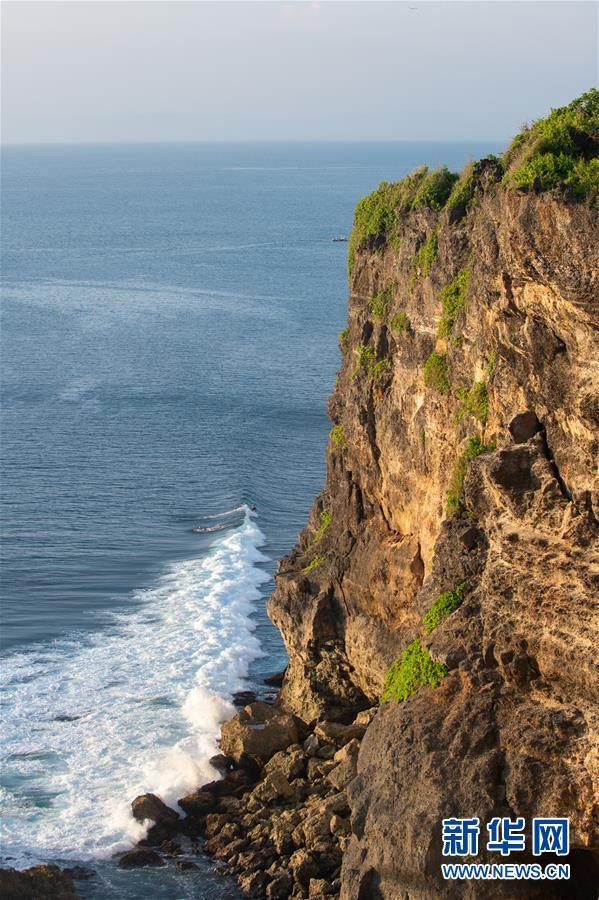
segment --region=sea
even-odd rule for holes
[[[285,648],[264,611],[278,560],[290,551],[323,482],[328,431],[326,402],[339,366],[338,335],[346,323],[346,244],[356,202],[383,180],[397,180],[422,163],[458,168],[499,148],[491,142],[460,143],[352,143],[9,146],[2,149],[1,461],[2,549],[0,792],[3,825],[0,864],[21,868],[41,862],[86,867],[96,873],[76,885],[85,898],[235,898],[235,889],[210,860],[198,856],[195,869],[121,870],[115,857],[145,833],[130,815],[130,800],[150,790],[170,804],[214,775],[208,760],[217,750],[218,726],[234,712],[234,692],[264,689],[263,678],[285,667]]]

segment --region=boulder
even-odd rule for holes
[[[10,868],[0,869],[0,896],[5,900],[51,900],[77,900],[77,896],[71,875],[63,871],[59,867],[52,865],[39,865],[20,871]]]
[[[290,781],[305,774],[305,769],[306,759],[305,754],[301,748],[292,746],[283,751],[277,752],[264,767],[264,771],[267,773],[277,770],[281,772]]]
[[[128,869],[144,867],[157,867],[166,866],[165,862],[159,854],[148,848],[137,848],[126,853],[120,858],[119,863],[120,868]]]
[[[338,791],[342,790],[356,777],[358,756],[360,745],[360,741],[354,739],[338,751],[335,755],[333,761],[337,763],[333,769],[326,774],[327,781],[334,786]]]
[[[309,852],[304,849],[299,849],[292,854],[289,862],[290,868],[296,881],[304,888],[308,888],[311,879],[316,878],[319,873],[318,866],[313,856]]]
[[[155,823],[172,822],[179,820],[179,815],[165,804],[160,798],[150,792],[136,797],[131,804],[133,817],[139,822],[150,820]]]
[[[194,818],[200,817],[214,811],[219,800],[214,793],[202,790],[198,790],[178,800],[178,804],[187,816]]]
[[[367,725],[354,723],[350,725],[345,725],[341,723],[337,722],[324,721],[317,724],[314,732],[317,737],[326,743],[335,745],[340,747],[346,744],[353,739],[361,740],[363,738]]]
[[[263,780],[253,789],[252,796],[264,803],[270,803],[280,798],[286,799],[290,799],[294,796],[294,791],[285,775],[280,770],[277,769],[267,774]]]
[[[226,775],[234,769],[234,761],[230,758],[221,753],[219,753],[210,758],[209,762],[221,775]]]
[[[279,710],[273,706],[263,703],[251,703],[221,727],[221,751],[239,764],[251,764],[260,768],[276,753],[292,744],[298,743],[299,735],[298,723],[295,717]]]

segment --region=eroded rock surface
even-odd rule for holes
[[[269,613],[284,635],[290,660],[280,697],[285,708],[304,718],[346,723],[379,699],[389,667],[416,638],[448,671],[439,688],[423,687],[402,703],[384,703],[367,729],[357,759],[357,777],[344,785],[351,809],[351,834],[343,857],[342,898],[477,897],[476,888],[445,883],[440,877],[441,819],[450,816],[525,816],[570,816],[574,878],[567,889],[554,885],[497,886],[496,896],[593,896],[599,850],[599,671],[597,666],[599,574],[598,484],[599,432],[599,220],[597,210],[545,196],[523,195],[504,189],[491,165],[480,167],[474,205],[456,222],[451,212],[416,211],[403,214],[394,247],[377,240],[358,251],[353,271],[348,330],[341,340],[343,363],[329,406],[335,429],[328,449],[326,486],[293,553],[281,563]],[[446,337],[438,337],[442,290],[467,269],[469,280],[466,299]],[[422,620],[440,594],[464,584],[463,604],[428,634]],[[438,253],[426,278],[414,271],[415,253],[436,229]],[[424,381],[424,366],[433,351],[443,357],[448,384],[442,391]],[[475,441],[485,450],[464,464],[457,500],[448,510],[447,497],[461,455]],[[377,315],[372,300],[386,293],[388,308]]]

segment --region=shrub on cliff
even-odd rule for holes
[[[461,582],[454,590],[445,592],[439,595],[423,619],[423,625],[425,633],[429,634],[463,603],[463,593],[466,586],[466,582]]]
[[[438,252],[438,228],[435,228],[430,236],[422,245],[416,253],[412,265],[412,274],[410,280],[412,285],[420,278],[426,278],[430,273],[433,264],[437,258]]]
[[[352,380],[356,380],[359,375],[362,371],[366,372],[367,376],[377,379],[384,375],[391,367],[391,363],[389,359],[376,360],[376,352],[374,346],[361,344],[357,349],[357,360],[356,365],[352,374]]]
[[[386,320],[392,300],[393,293],[393,289],[390,285],[385,290],[378,294],[369,301],[368,305],[373,317],[382,321]]]
[[[424,381],[427,386],[436,390],[442,393],[447,393],[450,388],[450,384],[449,371],[445,354],[441,354],[435,351],[433,351],[424,364]]]
[[[449,515],[456,513],[461,509],[461,496],[465,477],[469,462],[478,456],[495,450],[495,443],[491,442],[487,444],[483,443],[478,436],[474,435],[469,437],[465,449],[458,458],[451,478],[446,500],[446,510]]]
[[[420,640],[416,638],[404,651],[400,659],[393,663],[388,672],[380,702],[393,700],[400,702],[406,700],[421,687],[428,684],[437,688],[448,671],[445,665],[434,661],[427,650],[422,647]]]
[[[555,109],[545,118],[537,121],[517,135],[504,155],[502,161],[506,171],[504,181],[510,186],[527,191],[546,191],[563,194],[575,200],[589,200],[595,204],[599,203],[599,90],[593,88],[565,107]]]
[[[449,171],[445,165],[432,171],[427,171],[418,186],[411,204],[411,209],[429,208],[439,210],[443,208],[451,193],[453,186],[459,178],[458,174]]]
[[[389,328],[399,333],[404,333],[410,331],[411,323],[406,311],[401,311],[392,316],[389,322]]]
[[[343,425],[337,424],[331,429],[330,434],[330,438],[333,444],[337,448],[341,448],[345,445]]]
[[[487,421],[489,409],[489,404],[488,389],[485,382],[475,382],[470,390],[464,388],[458,389],[457,396],[461,401],[456,414],[456,422],[459,423],[464,416],[471,415],[483,424]]]
[[[460,311],[465,307],[471,274],[469,269],[464,269],[457,275],[449,285],[442,289],[440,296],[443,311],[438,330],[438,336],[449,339],[456,319]]]

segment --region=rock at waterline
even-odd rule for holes
[[[0,869],[0,896],[5,900],[49,900],[78,900],[73,881],[70,875],[54,865],[40,865],[21,871],[13,869]]]
[[[268,704],[257,702],[247,706],[230,720],[223,725],[221,732],[221,751],[238,763],[253,762],[259,766],[263,765],[277,752],[299,742],[300,734],[296,717],[283,712]]]
[[[146,867],[161,867],[166,865],[165,861],[155,851],[145,848],[137,848],[127,852],[120,858],[119,863],[120,868],[128,869]]]
[[[156,823],[171,822],[176,822],[179,818],[177,813],[166,805],[160,798],[153,794],[147,793],[137,797],[132,801],[131,805],[133,817],[138,821],[150,820]]]

